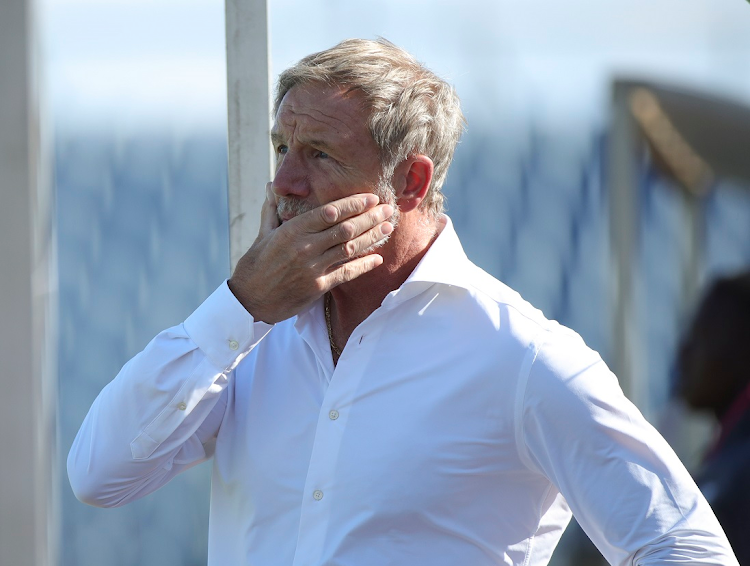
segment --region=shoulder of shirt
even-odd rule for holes
[[[465,269],[465,278],[462,286],[479,302],[486,308],[496,308],[505,314],[505,318],[508,323],[506,327],[510,334],[525,345],[532,341],[540,347],[544,343],[558,338],[571,340],[585,346],[584,342],[578,333],[554,320],[547,318],[541,310],[535,307],[523,298],[520,293],[510,287],[467,259],[461,267]]]

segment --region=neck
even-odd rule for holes
[[[392,291],[398,289],[406,280],[424,256],[444,224],[428,220],[422,215],[403,214],[399,224],[385,245],[376,251],[385,259],[381,266],[353,280],[332,289],[330,310],[332,333],[335,344],[342,350],[353,330],[380,306],[385,297]]]

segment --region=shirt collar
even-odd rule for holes
[[[467,289],[472,287],[469,276],[471,264],[464,251],[450,219],[447,215],[442,215],[440,221],[441,227],[438,235],[416,267],[401,287],[389,293],[383,301],[382,306],[389,309],[419,294],[435,284],[439,284],[462,287]],[[301,333],[309,324],[319,324],[322,319],[322,298],[300,312],[294,325]]]
[[[442,228],[437,237],[415,269],[402,286],[414,283],[421,282],[439,283],[458,286],[467,288],[471,285],[468,279],[466,268],[471,265],[464,251],[450,219],[446,214],[441,217]]]
[[[383,306],[388,308],[401,303],[417,295],[433,285],[438,284],[468,288],[472,287],[469,275],[471,264],[464,251],[450,219],[447,215],[442,215],[440,222],[442,226],[437,237],[414,270],[400,288],[393,291],[383,300]]]

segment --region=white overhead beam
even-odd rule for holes
[[[38,566],[56,563],[56,508],[53,497],[55,437],[54,339],[52,309],[51,261],[53,257],[52,199],[41,139],[37,66],[35,0],[3,0],[0,4],[0,392],[0,454],[0,565],[26,564]]]
[[[267,0],[226,0],[226,26],[228,105],[228,191],[231,270],[254,241],[258,233],[260,222],[260,210],[265,198],[265,184],[271,179],[270,110],[270,78],[268,17]]]

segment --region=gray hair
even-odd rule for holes
[[[348,39],[327,50],[309,55],[281,74],[278,80],[274,103],[274,116],[278,111],[282,100],[288,91],[300,84],[316,82],[344,87],[362,92],[370,111],[368,128],[379,149],[383,178],[390,182],[396,166],[411,155],[422,154],[431,158],[434,164],[434,172],[431,186],[420,207],[435,217],[444,211],[444,197],[441,191],[457,144],[464,129],[465,121],[455,89],[420,63],[407,52],[384,39],[374,40]]]

